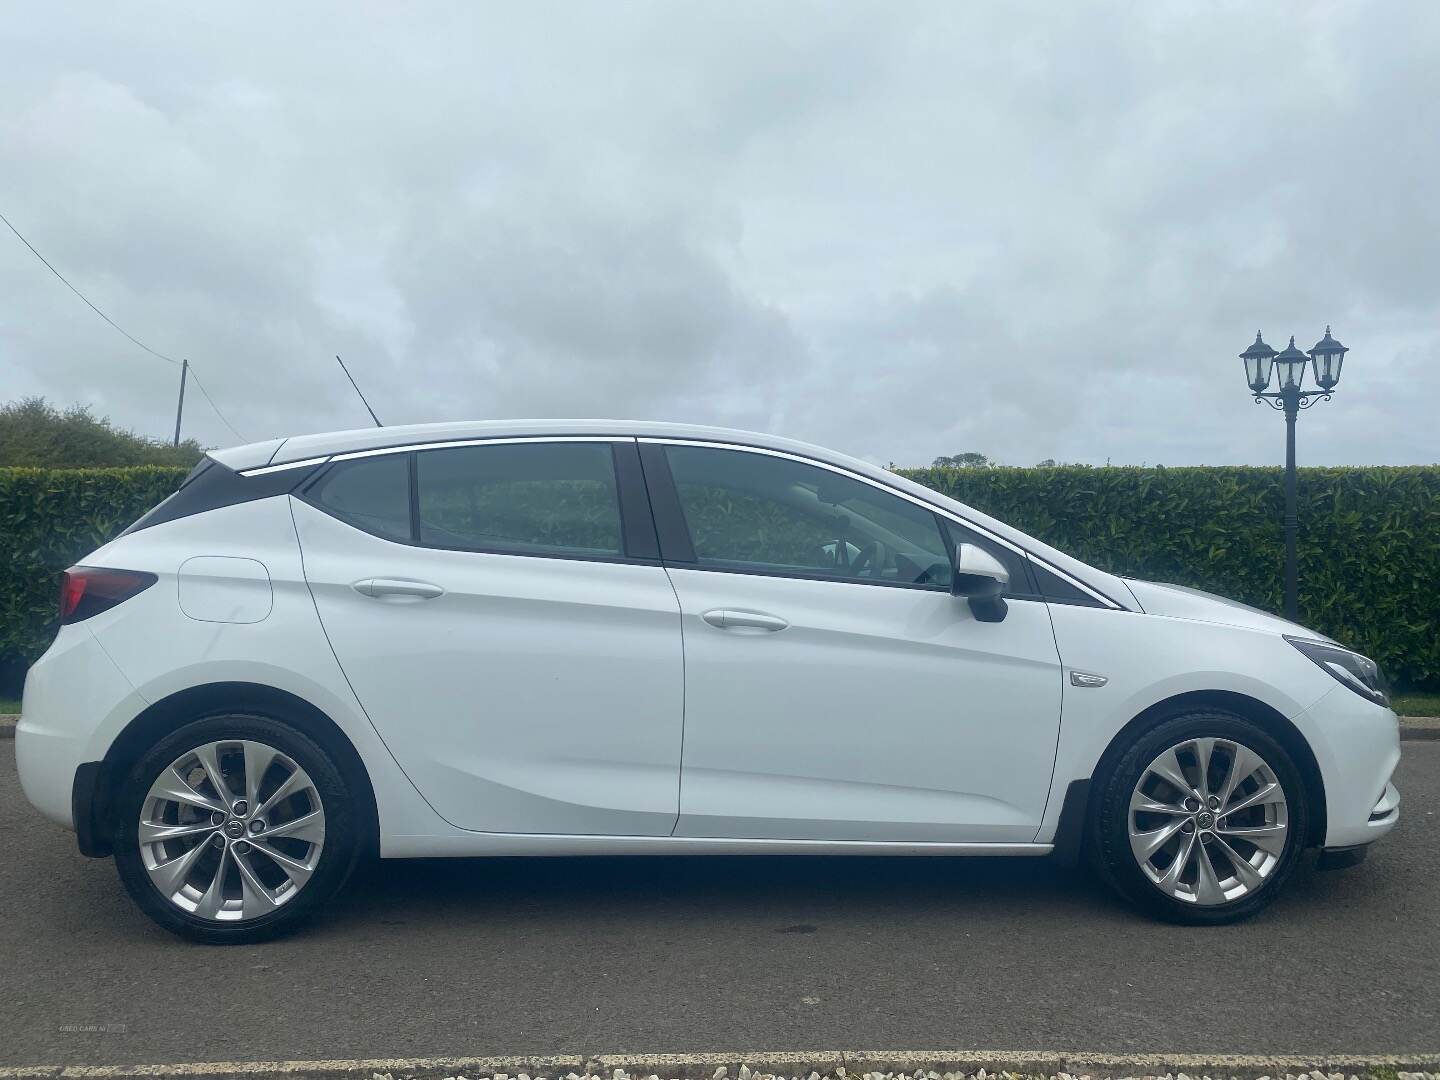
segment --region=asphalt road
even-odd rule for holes
[[[1322,874],[1304,866],[1280,901],[1247,925],[1215,929],[1177,928],[1146,921],[1117,903],[1086,875],[1036,860],[797,858],[793,857],[389,862],[371,872],[315,926],[290,939],[257,947],[218,949],[186,944],[152,927],[127,900],[109,863],[80,858],[68,833],[42,821],[18,792],[12,743],[0,747],[0,1064],[119,1064],[208,1060],[795,1049],[989,1049],[1281,1053],[1433,1052],[1440,1048],[1440,742],[1406,744],[1399,775],[1403,821],[1360,869]]]

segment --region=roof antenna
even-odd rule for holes
[[[336,354],[336,359],[357,393],[372,419],[377,427],[383,427],[358,386],[346,367],[338,354]]]

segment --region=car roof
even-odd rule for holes
[[[824,448],[757,432],[686,424],[610,419],[520,419],[437,423],[354,429],[269,440],[210,452],[210,456],[231,469],[242,470],[351,452],[426,443],[505,437],[550,436],[644,437],[720,441],[803,453],[807,456],[827,458],[836,455]]]
[[[790,453],[845,469],[902,491],[966,519],[1026,549],[1126,607],[1138,606],[1122,579],[1086,564],[1003,522],[939,492],[860,459],[808,443],[753,431],[664,422],[608,419],[523,419],[438,423],[365,428],[287,437],[213,451],[208,455],[226,467],[238,471],[281,465],[360,451],[479,439],[557,436],[594,436],[600,438],[653,438],[725,443]]]

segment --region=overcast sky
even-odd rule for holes
[[[1440,458],[1440,6],[1417,3],[755,3],[71,5],[15,2],[0,17],[0,211],[112,319],[161,353],[191,358],[216,402],[247,441],[369,422],[331,357],[341,352],[386,423],[535,416],[669,419],[768,430],[901,465],[974,449],[1005,462],[1279,463],[1284,421],[1248,400],[1237,355],[1261,328],[1272,347],[1313,346],[1328,322],[1351,351],[1338,395],[1301,419],[1301,463],[1430,463]],[[38,393],[156,436],[170,433],[177,371],[122,339],[0,228],[0,401]],[[210,446],[240,442],[192,392],[184,430]]]

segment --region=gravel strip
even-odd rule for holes
[[[225,1062],[116,1066],[0,1066],[0,1080],[314,1080],[1440,1080],[1440,1072],[1406,1070],[1440,1068],[1440,1054],[1303,1057],[1297,1055],[1069,1054],[1054,1052],[896,1052],[812,1051],[752,1055],[758,1067],[724,1054],[557,1056],[506,1058],[447,1058]],[[914,1062],[906,1072],[829,1065],[830,1061],[875,1061],[881,1057]],[[984,1058],[1013,1068],[947,1068],[946,1063]],[[1039,1061],[1068,1064],[1072,1072],[1035,1067]],[[628,1063],[629,1070],[613,1066],[619,1059]],[[1081,1066],[1080,1061],[1096,1061],[1097,1067]],[[1313,1069],[1298,1063],[1315,1060]]]
[[[918,1070],[913,1072],[847,1071],[843,1066],[826,1072],[770,1073],[751,1069],[742,1063],[732,1078],[728,1066],[716,1067],[710,1080],[1243,1080],[1413,1080],[1440,1080],[1440,1073],[1407,1071],[1379,1068],[1358,1073],[1326,1072],[1319,1069],[1267,1074],[1220,1072],[1213,1073],[1100,1071],[1075,1073],[1063,1072],[988,1072],[984,1068],[973,1072]],[[539,1075],[477,1072],[445,1074],[442,1080],[695,1080],[695,1072],[678,1068],[675,1075],[630,1073],[618,1068],[608,1073],[591,1071],[588,1066],[584,1073],[570,1072],[552,1077]],[[370,1080],[421,1080],[425,1073],[397,1072],[373,1072]]]

